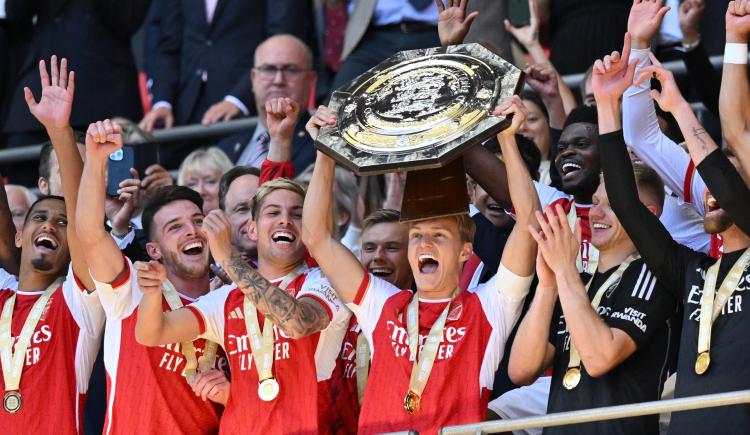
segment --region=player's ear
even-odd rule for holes
[[[15,247],[17,248],[21,248],[22,246],[22,230],[20,231],[17,230],[15,234],[14,239]]]
[[[459,255],[459,261],[462,263],[466,262],[470,258],[472,253],[473,253],[473,246],[471,242],[464,242],[461,251]]]
[[[254,220],[249,220],[247,224],[248,229],[247,233],[250,240],[257,242],[258,240],[257,226]]]
[[[157,243],[152,242],[148,242],[146,245],[146,249],[147,253],[152,260],[160,261],[163,257],[160,247]]]

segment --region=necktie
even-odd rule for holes
[[[435,2],[432,0],[409,0],[409,2],[416,10],[420,11],[426,8],[431,4]]]
[[[270,137],[267,131],[259,135],[257,141],[257,145],[254,151],[249,160],[248,165],[255,167],[260,168],[262,164],[265,159],[269,149]]]

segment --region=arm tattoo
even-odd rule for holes
[[[270,320],[292,338],[301,338],[326,328],[330,320],[327,313],[317,302],[311,301],[313,303],[298,300],[266,279],[238,255],[233,255],[222,266],[230,277],[263,315]]]
[[[708,145],[704,138],[702,136],[706,134],[706,131],[702,128],[693,126],[692,128],[693,136],[699,141],[700,141],[702,148],[703,151],[707,153],[708,151]]]

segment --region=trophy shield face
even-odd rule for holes
[[[406,51],[396,54],[334,92],[328,107],[337,115],[337,126],[322,128],[316,141],[317,148],[359,175],[372,175],[397,171],[409,171],[442,167],[471,147],[495,135],[509,124],[507,117],[491,115],[498,103],[518,92],[523,84],[523,72],[480,43],[471,43],[454,46]]]

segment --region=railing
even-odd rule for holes
[[[530,417],[511,420],[498,420],[457,426],[445,427],[440,430],[440,434],[445,435],[489,434],[524,429],[550,427],[648,415],[732,405],[750,403],[750,390],[743,390],[734,392],[721,393],[673,399],[622,405],[551,414],[535,417]],[[400,435],[412,435],[414,431],[394,432]]]

